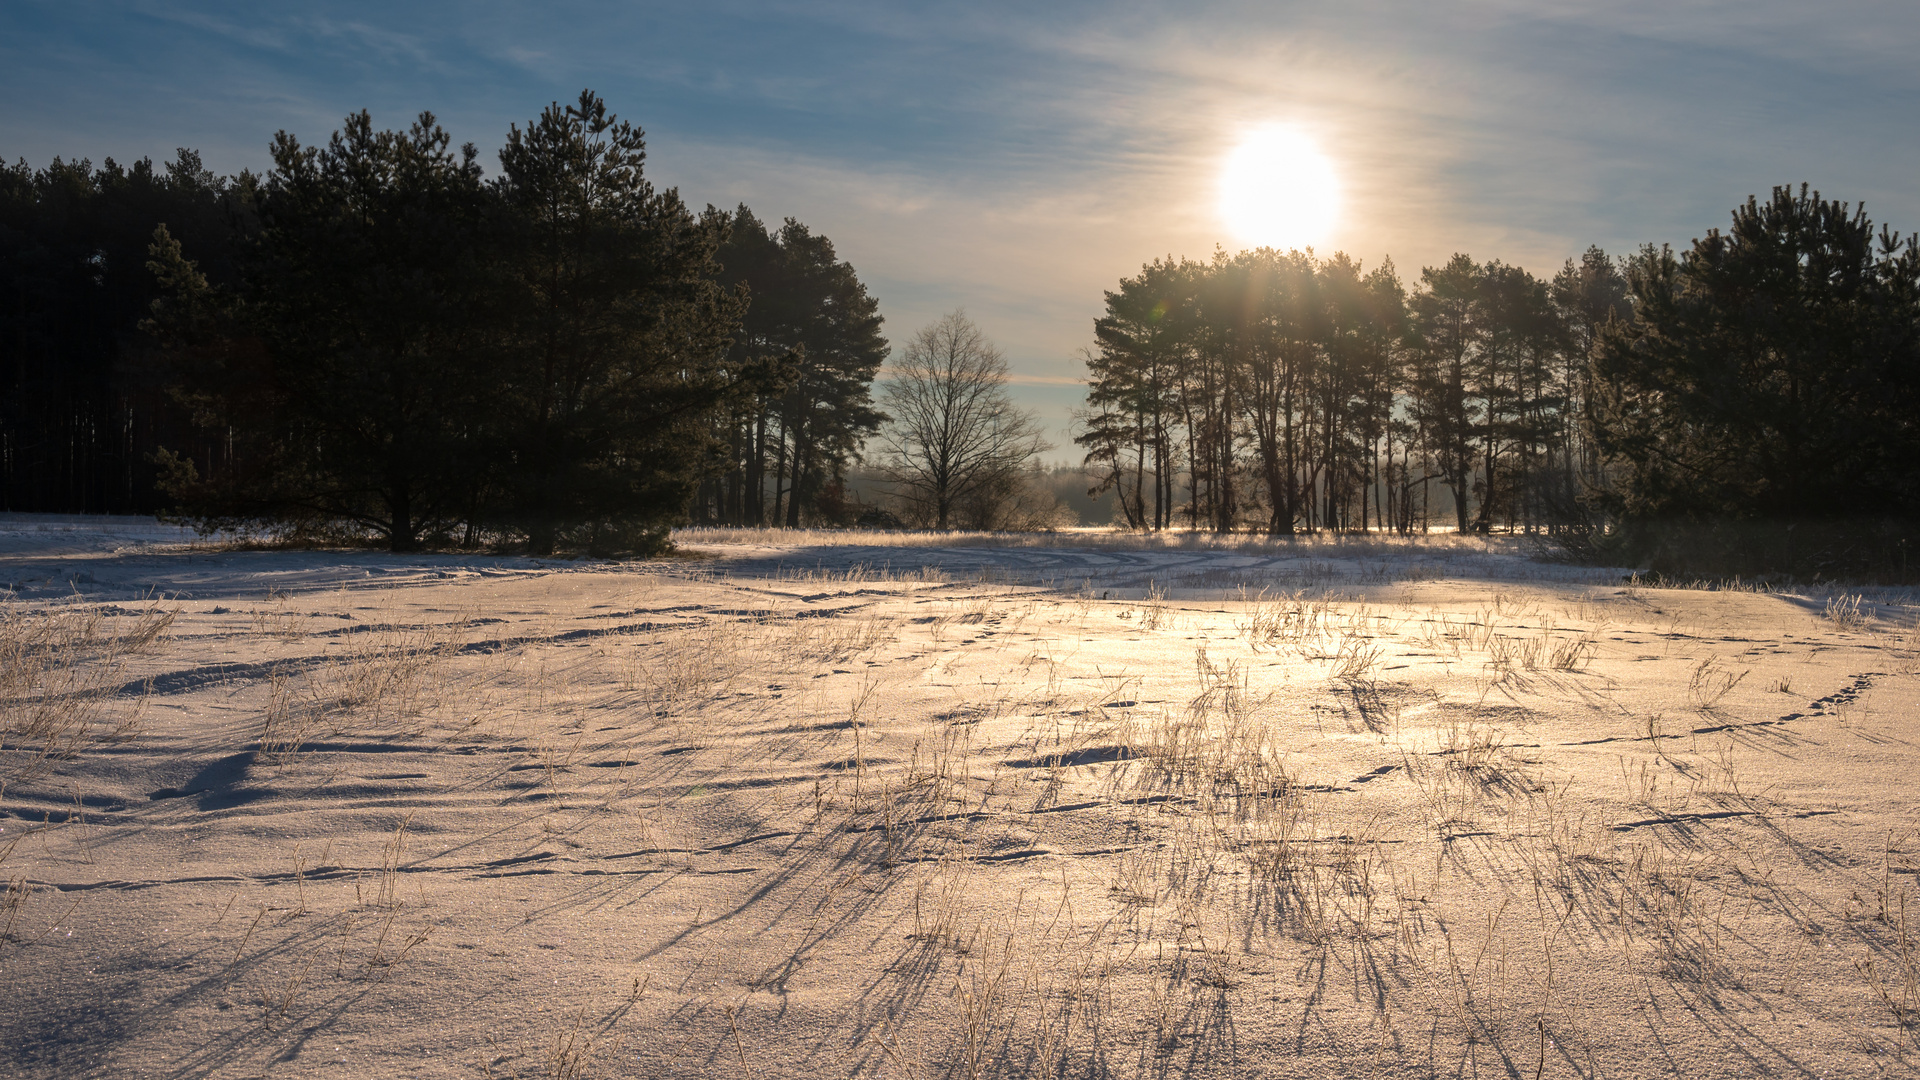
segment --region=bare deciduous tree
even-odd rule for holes
[[[930,516],[936,529],[948,529],[956,509],[966,502],[1013,486],[1027,462],[1048,448],[1034,415],[1017,407],[1006,392],[1009,368],[1003,355],[959,309],[915,333],[902,348],[883,392],[883,410],[892,418],[881,434],[881,469],[903,500]]]

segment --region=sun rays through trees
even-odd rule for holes
[[[1920,386],[1920,252],[1913,237],[1874,228],[1863,211],[1801,188],[1737,208],[1728,232],[1713,231],[1682,254],[1648,245],[1626,259],[1593,248],[1545,281],[1516,266],[1457,254],[1404,288],[1389,260],[1369,272],[1348,258],[1264,248],[1202,261],[1158,259],[1108,293],[1087,360],[1089,396],[1077,436],[1099,491],[1112,491],[1122,522],[1137,529],[1384,530],[1529,531],[1557,535],[1577,555],[1652,566],[1664,572],[1906,575],[1905,547],[1920,510],[1912,469],[1920,441],[1914,418]]]
[[[1324,528],[1413,531],[1447,518],[1459,530],[1558,528],[1576,508],[1577,477],[1592,454],[1578,422],[1585,364],[1567,315],[1599,270],[1601,290],[1620,278],[1616,265],[1597,249],[1547,283],[1516,267],[1459,256],[1426,271],[1410,295],[1390,261],[1370,271],[1342,254],[1327,258],[1263,248],[1205,262],[1157,260],[1107,295],[1107,314],[1096,323],[1097,349],[1089,356],[1089,407],[1077,440],[1133,527],[1260,528],[1277,536]]]

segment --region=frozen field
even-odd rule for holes
[[[1851,1077],[1912,1075],[1920,1063],[1920,640],[1907,593],[1654,590],[1605,571],[1537,562],[1519,539],[1151,541],[1102,533],[1015,538],[710,531],[680,537],[700,557],[639,564],[448,555],[222,550],[152,523],[0,516],[0,734],[0,1075],[12,1077]]]

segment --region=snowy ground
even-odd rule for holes
[[[14,588],[0,629],[0,986],[0,1075],[28,1077],[703,1076],[1911,1076],[1920,1057],[1920,829],[1916,607],[1905,594],[1766,594],[1640,588],[1620,572],[1538,563],[1522,540],[1227,542],[1089,534],[1018,538],[699,532],[680,537],[701,556],[645,565],[449,555],[221,550],[150,522],[0,517],[0,575]]]

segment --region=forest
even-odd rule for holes
[[[0,510],[178,515],[210,528],[251,528],[298,539],[614,552],[659,550],[673,525],[1029,527],[1066,520],[1038,460],[1048,444],[1006,391],[1006,358],[959,312],[891,347],[877,301],[830,241],[794,219],[765,223],[748,207],[696,210],[647,181],[645,136],[590,91],[509,130],[492,175],[427,113],[405,131],[380,131],[362,111],[321,144],[277,134],[268,173],[214,176],[189,149],[172,161],[0,167]],[[1572,555],[1652,564],[1691,544],[1730,570],[1904,563],[1909,522],[1920,519],[1920,247],[1805,186],[1775,188],[1684,248],[1648,245],[1622,257],[1592,247],[1550,277],[1461,253],[1404,281],[1393,263],[1268,249],[1152,261],[1108,292],[1085,359],[1088,395],[1074,434],[1092,488],[1124,528],[1280,535],[1322,531],[1513,531],[1549,537]],[[980,446],[946,445],[963,401]]]
[[[1762,570],[1784,564],[1904,569],[1908,524],[1919,514],[1920,256],[1915,237],[1875,228],[1865,212],[1801,187],[1736,207],[1728,230],[1712,230],[1684,251],[1648,245],[1621,259],[1593,247],[1545,281],[1519,267],[1458,254],[1406,286],[1389,260],[1369,272],[1345,256],[1255,249],[1209,260],[1157,259],[1109,293],[1087,361],[1090,396],[1078,440],[1128,526],[1139,529],[1394,530],[1522,531],[1553,536],[1576,554]]]
[[[831,495],[859,443],[878,426],[870,386],[887,352],[875,301],[827,239],[792,219],[770,228],[748,209],[695,211],[646,180],[644,136],[590,92],[509,131],[495,178],[484,178],[472,145],[457,147],[429,113],[405,131],[379,131],[362,111],[319,146],[279,133],[267,175],[213,176],[188,149],[170,163],[16,165],[0,172],[1,337],[6,355],[0,422],[0,507],[12,511],[179,514],[206,526],[260,529],[304,539],[376,539],[400,551],[430,544],[519,543],[529,550],[648,551],[698,501],[712,521],[794,525]]]

